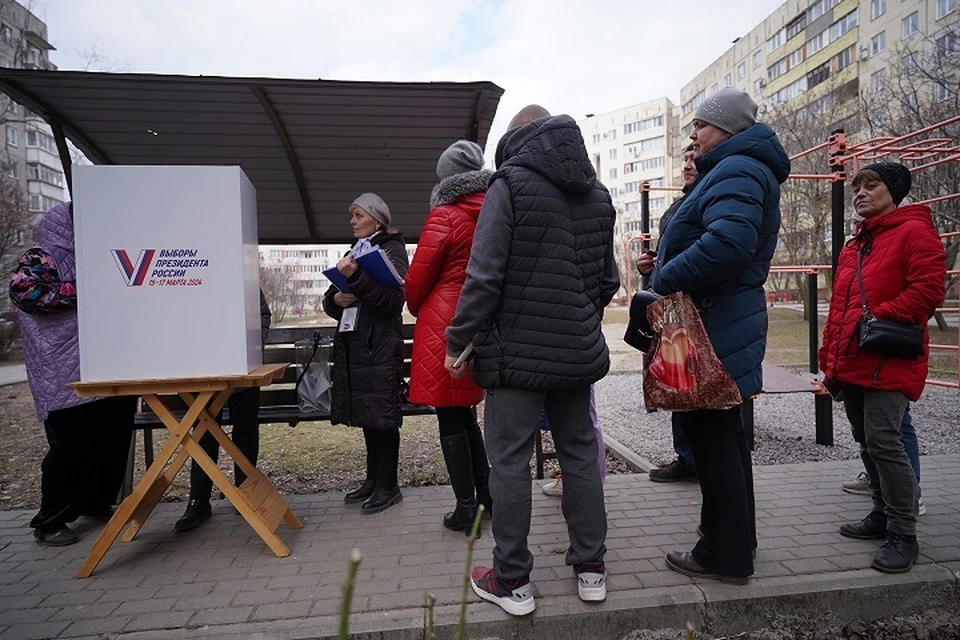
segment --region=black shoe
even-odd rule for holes
[[[190,499],[183,516],[175,523],[175,531],[180,532],[184,532],[192,530],[198,527],[203,521],[208,520],[211,516],[212,512],[211,503],[207,500],[202,500]]]
[[[378,513],[402,501],[402,495],[398,485],[391,488],[377,487],[373,493],[363,504],[361,508],[361,514],[368,515]]]
[[[746,585],[748,582],[748,576],[737,576],[712,572],[698,564],[690,552],[670,551],[666,556],[666,563],[669,568],[677,572],[688,576],[716,580],[726,583],[740,585]]]
[[[373,494],[375,487],[375,483],[373,479],[367,478],[362,485],[346,493],[344,497],[344,502],[347,504],[356,504],[365,502]]]
[[[889,533],[886,538],[886,543],[876,552],[871,565],[874,569],[886,573],[906,573],[911,569],[919,554],[919,545],[915,535],[905,535],[893,533]]]
[[[672,462],[659,468],[650,470],[648,474],[651,480],[657,482],[665,482],[693,481],[697,479],[697,474],[690,471],[682,461],[678,458]]]
[[[446,513],[443,518],[443,524],[446,529],[453,531],[463,531],[468,537],[472,530],[477,511],[477,507],[472,501],[467,504],[463,504],[458,501],[454,511]],[[478,537],[480,537],[481,530],[478,530]]]
[[[858,523],[850,523],[842,525],[839,530],[840,534],[845,537],[864,540],[883,539],[887,537],[887,518],[885,514],[877,511],[871,511],[863,520]]]
[[[57,547],[68,546],[77,543],[79,539],[78,535],[64,523],[47,529],[35,528],[34,535],[38,544],[48,546]]]

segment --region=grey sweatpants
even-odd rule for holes
[[[544,392],[514,389],[494,389],[486,395],[484,414],[485,439],[491,468],[490,486],[493,502],[494,569],[496,577],[505,581],[516,580],[529,575],[533,566],[533,557],[527,546],[531,515],[532,487],[529,463],[533,452],[540,408],[546,408],[563,480],[562,510],[567,524],[570,544],[566,556],[567,565],[602,561],[606,551],[605,542],[607,527],[603,489],[597,459],[599,442],[589,416],[590,386],[552,392]]]
[[[873,500],[873,510],[887,514],[887,531],[903,535],[915,535],[917,511],[917,498],[918,484],[900,435],[901,424],[908,404],[908,398],[901,392],[870,389],[854,385],[843,385],[843,399],[846,413],[852,426],[854,439],[860,444],[861,456],[870,481]]]

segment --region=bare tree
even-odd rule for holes
[[[0,172],[0,268],[5,277],[9,273],[13,262],[22,253],[25,243],[29,240],[31,217],[22,191],[19,182],[10,178],[5,172]]]
[[[934,35],[924,34],[901,42],[889,53],[887,71],[860,91],[865,133],[872,137],[899,137],[935,125],[960,114],[960,23],[956,22]],[[952,161],[915,172],[911,196],[917,201],[960,193],[960,158],[954,153]],[[935,224],[941,233],[960,231],[960,200],[952,199],[934,203],[931,208]],[[956,148],[960,142],[960,125],[956,124],[930,131],[924,138],[938,138],[942,147]],[[945,158],[946,154],[906,154],[900,157],[906,164],[916,167]],[[954,269],[960,268],[960,238],[953,237],[945,240],[948,264],[952,264]],[[958,284],[954,276],[949,283],[951,289]],[[915,142],[923,138],[908,138],[905,143]]]
[[[270,265],[261,260],[259,265],[260,281],[260,286],[269,305],[272,313],[272,321],[274,325],[280,325],[290,312],[301,307],[304,302],[304,297],[298,289],[296,281],[292,278],[292,274],[284,271],[284,267],[280,265]]]

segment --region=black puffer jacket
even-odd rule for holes
[[[402,352],[403,342],[401,313],[404,302],[404,291],[402,287],[389,288],[381,284],[361,269],[348,279],[349,288],[357,296],[359,308],[356,329],[352,332],[335,334],[333,350],[331,422],[370,429],[397,429],[401,426],[400,399],[402,372]],[[409,266],[404,241],[401,234],[380,233],[371,238],[371,244],[379,247],[385,252],[400,275],[404,277]],[[344,310],[332,300],[338,289],[331,286],[324,295],[323,306],[326,313],[339,321]]]
[[[608,192],[597,180],[575,121],[567,115],[541,119],[508,133],[497,150],[502,163],[491,184],[479,218],[465,284],[454,320],[447,331],[449,355],[456,355],[472,340],[475,350],[471,368],[474,379],[484,388],[502,387],[541,390],[558,390],[591,384],[604,376],[609,368],[609,353],[601,328],[603,310],[620,286],[613,251],[613,229],[616,215]]]

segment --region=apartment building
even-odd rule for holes
[[[689,135],[695,110],[704,99],[723,87],[737,87],[752,95],[760,107],[761,117],[775,110],[794,111],[802,107],[813,117],[828,119],[830,128],[841,126],[853,133],[856,127],[857,98],[864,92],[874,92],[882,89],[893,64],[899,61],[900,45],[912,39],[920,47],[942,47],[956,52],[957,0],[788,0],[763,21],[733,43],[729,49],[681,89],[680,136]],[[946,85],[940,91],[957,90]],[[929,44],[919,42],[925,38]]]
[[[678,123],[678,109],[672,101],[665,97],[597,115],[591,114],[578,121],[589,156],[600,180],[609,190],[618,211],[619,232],[634,235],[641,232],[640,184],[647,181],[653,186],[675,186],[679,181],[682,160],[676,146]],[[656,227],[656,221],[673,200],[673,193],[652,191],[650,195],[651,225]]]
[[[323,273],[324,270],[335,266],[339,260],[352,246],[345,244],[331,245],[261,245],[259,251],[262,268],[273,271],[291,282],[291,297],[296,303],[291,311],[295,315],[319,310],[323,295],[330,286],[330,282]],[[412,261],[416,245],[407,245],[408,260]]]
[[[8,177],[20,184],[30,211],[37,218],[55,205],[65,200],[65,182],[59,155],[49,126],[39,117],[2,94],[0,98],[0,126],[3,130],[4,145],[0,150],[0,168]],[[55,49],[47,40],[47,25],[18,2],[0,3],[0,66],[33,69],[56,69],[49,59],[49,52]],[[33,238],[24,238],[23,243],[29,243]]]

